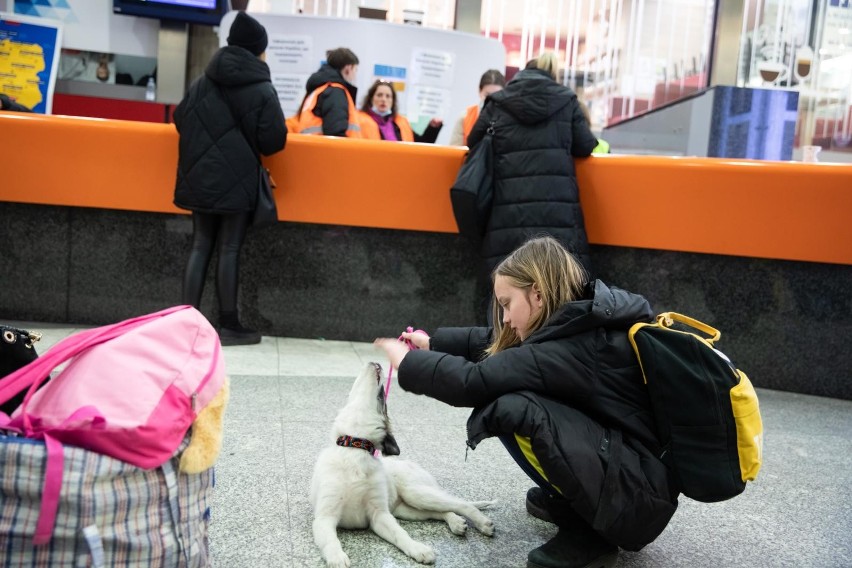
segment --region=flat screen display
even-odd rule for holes
[[[215,26],[219,24],[223,15],[230,9],[230,0],[113,0],[113,12],[118,14],[152,18],[156,19]]]

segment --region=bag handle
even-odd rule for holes
[[[17,370],[0,381],[0,404],[7,401],[25,388],[30,387],[21,406],[25,428],[31,429],[30,421],[24,410],[34,393],[56,367],[87,349],[121,335],[152,320],[186,309],[195,309],[188,305],[178,305],[161,311],[132,318],[113,324],[81,331],[63,339],[42,355],[29,364]]]
[[[659,326],[670,328],[676,322],[689,326],[702,332],[709,336],[706,340],[712,344],[720,339],[721,332],[709,325],[688,316],[674,312],[664,312],[655,317]]]

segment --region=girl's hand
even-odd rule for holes
[[[409,349],[404,343],[392,338],[379,338],[374,341],[374,345],[382,349],[386,354],[389,360],[390,365],[398,369],[402,361],[409,351]]]
[[[430,339],[429,335],[424,332],[403,332],[401,335],[404,339],[409,340],[419,349],[428,351],[430,348]]]

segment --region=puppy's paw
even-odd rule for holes
[[[328,568],[350,568],[350,560],[347,554],[341,550],[335,552],[329,553],[326,558],[326,563]]]
[[[432,547],[416,541],[414,541],[408,552],[408,556],[420,563],[427,564],[433,564],[435,561],[435,553]]]
[[[487,517],[483,517],[480,521],[475,523],[476,528],[483,534],[487,536],[493,536],[495,529],[493,522]]]
[[[445,517],[446,522],[452,533],[461,536],[465,536],[468,525],[465,518],[452,512],[448,512]]]

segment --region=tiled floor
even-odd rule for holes
[[[217,567],[323,567],[312,537],[308,489],[315,457],[326,441],[331,422],[362,365],[371,360],[386,363],[369,343],[265,337],[260,345],[224,348],[227,367],[232,380],[232,398],[227,412],[224,448],[218,464],[210,537]],[[740,496],[724,503],[702,504],[683,498],[669,528],[653,543],[638,553],[621,553],[618,567],[852,567],[852,402],[758,389],[765,429],[765,462],[759,478]],[[468,499],[498,499],[498,503],[489,513],[497,528],[494,538],[483,537],[471,527],[465,537],[454,536],[442,522],[402,523],[412,536],[436,548],[438,567],[524,567],[528,551],[555,535],[555,527],[527,515],[523,497],[530,484],[496,440],[486,440],[475,451],[465,452],[465,422],[469,412],[403,392],[394,382],[389,395],[389,411],[403,455],[429,469],[443,487]],[[406,567],[418,565],[392,546],[367,531],[340,531],[341,539],[354,567]],[[20,327],[44,332],[39,352],[75,330],[68,326],[19,322]]]

